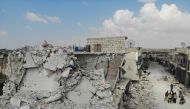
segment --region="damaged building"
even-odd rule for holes
[[[188,48],[177,48],[173,49],[143,49],[142,52],[142,57],[145,58],[153,59],[157,61],[162,65],[164,66],[166,70],[172,74],[180,83],[184,84],[185,88],[190,88],[190,70],[189,72],[190,64],[190,49]]]
[[[134,50],[133,52],[127,52],[125,46],[126,37],[116,37],[114,38],[105,38],[106,43],[116,42],[117,45],[111,45],[106,48],[105,42],[97,41],[91,39],[87,39],[88,43],[91,47],[92,52],[74,52],[70,49],[65,47],[55,47],[50,44],[49,45],[46,41],[46,45],[30,47],[29,46],[25,47],[15,50],[11,50],[11,52],[7,53],[6,57],[2,57],[2,59],[7,61],[0,63],[3,69],[1,73],[7,76],[7,78],[3,84],[2,90],[3,94],[0,98],[0,108],[7,109],[13,108],[20,109],[79,109],[79,108],[83,109],[87,108],[94,109],[114,109],[118,108],[121,104],[123,93],[125,93],[126,87],[131,81],[138,81],[138,73],[136,64],[138,55],[138,50]],[[101,43],[100,49],[102,49],[97,51],[96,45]],[[72,66],[71,62],[74,62],[74,65]],[[102,40],[100,37],[98,40]]]
[[[1,73],[0,80],[1,84],[0,93],[1,91],[0,100],[0,108],[5,109],[127,109],[125,108],[139,109],[143,107],[154,109],[155,105],[152,89],[154,81],[149,82],[148,77],[151,73],[146,71],[148,69],[150,61],[155,65],[154,61],[156,61],[172,74],[179,82],[184,84],[188,89],[189,85],[189,67],[190,69],[189,49],[154,49],[132,48],[126,48],[125,44],[127,37],[108,37],[103,38],[87,38],[87,47],[90,52],[75,52],[72,48],[68,47],[53,46],[46,41],[41,45],[35,46],[28,46],[13,50],[2,49],[0,53],[0,63]],[[143,69],[145,64],[147,64],[147,68]]]
[[[110,37],[94,38],[88,38],[87,41],[87,45],[89,49],[90,52],[96,52],[111,53],[125,53],[126,49],[125,51],[126,47],[126,40],[129,39],[125,36],[119,36],[117,37]]]
[[[6,79],[6,75],[3,74],[5,71],[8,60],[8,55],[10,51],[11,50],[4,49],[0,49],[0,96],[3,95],[3,90],[2,92],[3,86],[3,85]]]
[[[175,48],[177,49],[173,49],[171,53],[169,55],[168,67],[170,72],[171,72],[180,83],[184,84],[186,88],[190,88],[190,70],[189,72],[190,66],[190,52],[189,48]]]

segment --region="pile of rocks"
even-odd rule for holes
[[[151,89],[153,86],[150,82],[146,81],[142,81],[138,83],[132,83],[129,89],[129,94],[127,95],[123,95],[125,96],[124,99],[125,97],[124,102],[124,106],[129,107],[131,109],[143,109],[147,108],[150,109],[154,109],[156,105],[155,103],[155,99],[153,97],[153,92],[152,94]]]
[[[69,67],[70,61],[74,56],[70,51],[64,48],[59,47],[47,46],[41,46],[39,47],[27,47],[29,48],[15,50],[10,53],[8,57],[8,63],[4,74],[8,76],[8,79],[3,88],[3,95],[0,99],[0,108],[7,109],[11,108],[20,109],[52,109],[77,109],[82,108],[99,109],[101,108],[106,109],[110,109],[114,108],[112,96],[111,87],[109,83],[105,81],[105,75],[104,69],[99,69],[90,71],[79,69],[78,66],[76,70]]]

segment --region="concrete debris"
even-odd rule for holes
[[[30,109],[30,106],[28,105],[24,106],[23,106],[18,109]]]
[[[106,98],[111,96],[112,94],[110,90],[107,90],[103,91],[98,91],[96,92],[97,96],[99,96],[101,98]]]
[[[56,93],[58,94],[53,95],[43,101],[46,103],[49,103],[60,99],[62,97],[61,93]]]
[[[61,69],[66,66],[67,62],[67,54],[57,52],[53,53],[55,52],[51,53],[49,58],[47,58],[47,62],[44,64],[44,68],[49,69],[53,71],[56,71],[56,69]]]
[[[38,66],[35,64],[35,63],[31,53],[26,53],[25,62],[26,63],[22,66],[25,68],[33,68]]]
[[[7,109],[11,108],[28,109],[91,109],[115,109],[112,90],[110,82],[106,80],[106,76],[108,73],[109,61],[111,61],[116,55],[107,54],[103,55],[98,55],[94,58],[90,58],[84,61],[87,63],[85,67],[81,68],[82,63],[81,59],[75,56],[75,55],[65,48],[59,47],[55,47],[45,41],[42,45],[43,46],[27,47],[20,49],[14,50],[8,54],[8,62],[6,68],[6,70],[2,73],[8,76],[8,78],[4,84],[3,91],[3,95],[0,101],[0,108]],[[72,58],[76,61],[74,65],[78,66],[74,69],[69,66]],[[114,81],[117,81],[117,77],[114,75]],[[112,73],[118,73],[117,71]]]
[[[21,100],[19,98],[13,97],[10,99],[10,104],[13,106],[20,107],[21,105]]]
[[[71,68],[67,68],[61,73],[63,74],[60,76],[65,77],[67,78],[69,75]]]
[[[125,97],[124,102],[124,106],[128,107],[132,109],[138,109],[143,108],[154,109],[156,106],[155,97],[154,99],[153,94],[151,90],[153,86],[152,84],[147,81],[142,81],[139,83],[132,83],[129,89],[128,95],[125,94],[124,97],[125,95],[124,99]]]
[[[6,81],[8,82],[4,83],[3,92],[3,96],[7,96],[8,97],[14,94],[16,91],[15,83],[12,81]]]
[[[124,78],[125,77],[131,80],[139,80],[137,68],[136,62],[135,58],[136,60],[136,54],[137,56],[136,52],[131,52],[127,54],[126,54],[124,58],[124,60],[127,62],[123,63],[122,68],[123,69],[126,71],[128,71],[124,74]]]
[[[85,104],[89,103],[89,101],[93,95],[88,89],[90,87],[92,87],[92,85],[88,79],[86,78],[82,78],[81,82],[74,90],[69,92],[67,97],[72,101],[77,104]]]

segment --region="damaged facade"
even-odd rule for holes
[[[94,109],[117,109],[122,100],[122,97],[128,83],[132,80],[138,80],[136,62],[137,51],[132,54],[125,52],[125,48],[124,44],[127,37],[119,37],[117,38],[106,38],[105,40],[109,42],[115,40],[118,44],[118,46],[105,48],[106,44],[105,46],[101,41],[102,47],[100,53],[78,53],[74,53],[68,48],[50,46],[46,44],[47,46],[24,47],[16,50],[12,50],[6,57],[7,61],[6,66],[2,73],[6,75],[7,79],[4,84],[2,90],[3,94],[0,98],[0,108],[7,109],[13,108],[22,109],[77,109],[81,108],[83,109],[87,108]],[[70,67],[71,61],[73,58],[76,66],[76,68]],[[111,50],[112,54],[107,52]],[[122,49],[118,48],[122,45]],[[131,60],[131,56],[133,56]]]
[[[10,51],[6,49],[0,49],[0,97],[3,93],[3,91],[2,91],[4,83],[6,79],[6,76],[2,73],[5,72],[6,67],[8,60],[8,58],[7,58]]]
[[[11,50],[4,49],[0,49],[0,73],[5,72],[4,70],[5,70],[6,66],[8,59],[7,61],[8,54],[10,51]]]
[[[190,52],[189,48],[175,48],[177,49],[173,49],[169,56],[168,67],[170,71],[175,77],[179,82],[184,84],[186,88],[190,88],[190,70],[189,72],[190,66]]]
[[[190,66],[190,49],[188,48],[176,48],[174,49],[143,49],[143,54],[142,56],[156,60],[166,68],[166,70],[170,72],[180,83],[184,84],[185,88],[190,88],[190,70],[189,72]]]
[[[155,108],[154,103],[148,98],[153,96],[151,91],[145,88],[152,89],[152,84],[148,82],[147,77],[150,73],[141,73],[146,70],[143,68],[145,63],[149,61],[144,60],[148,58],[153,61],[156,60],[172,73],[178,81],[184,84],[188,89],[189,85],[189,70],[190,66],[189,49],[177,49],[173,50],[169,49],[153,49],[131,48],[125,48],[126,37],[114,37],[112,38],[91,38],[87,39],[88,45],[90,48],[90,52],[73,52],[71,48],[53,46],[46,41],[40,46],[29,47],[29,46],[6,52],[2,50],[0,59],[1,74],[5,75],[4,79],[1,85],[0,108],[5,109],[83,109],[121,109],[124,107],[138,108],[142,107]],[[140,95],[144,96],[139,98]]]

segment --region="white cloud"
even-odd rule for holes
[[[7,35],[7,31],[3,30],[0,30],[0,38],[2,36],[6,36]]]
[[[47,20],[41,15],[31,12],[27,12],[26,15],[27,20],[34,22],[47,23]]]
[[[26,15],[26,19],[33,22],[46,23],[61,23],[61,19],[59,17],[55,16],[47,16],[39,14],[32,12],[27,12]]]
[[[46,19],[51,22],[54,23],[61,23],[61,19],[59,17],[55,16],[46,16]]]
[[[139,2],[144,3],[149,3],[156,2],[156,0],[138,0]]]
[[[102,36],[114,36],[125,35],[132,39],[137,40],[135,41],[140,42],[140,45],[146,47],[175,47],[179,45],[181,41],[190,41],[190,13],[184,12],[178,9],[178,7],[174,4],[163,4],[159,10],[154,3],[146,3],[139,11],[140,14],[138,16],[134,16],[133,12],[129,10],[125,9],[126,10],[117,10],[114,14],[112,18],[104,20],[102,24],[102,27],[98,28],[95,29],[95,32]]]

